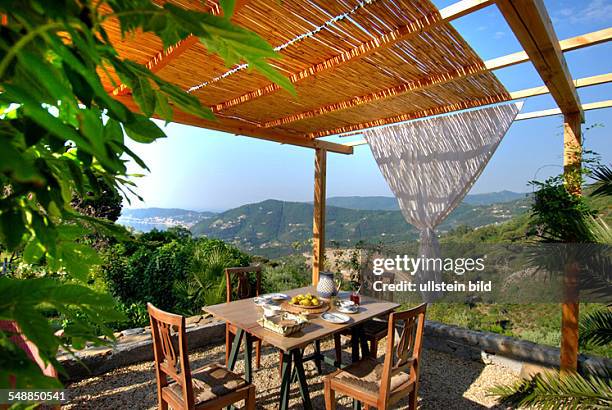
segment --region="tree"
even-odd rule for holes
[[[220,54],[229,66],[242,61],[291,91],[290,82],[267,64],[267,59],[278,57],[270,45],[254,33],[233,25],[230,20],[234,4],[232,0],[222,1],[223,17],[186,9],[170,3],[160,6],[151,0],[0,0],[0,12],[7,24],[0,26],[0,138],[0,242],[11,252],[18,250],[27,264],[45,261],[48,272],[58,273],[66,279],[59,281],[47,277],[25,280],[0,277],[0,320],[16,321],[23,335],[36,345],[44,362],[60,367],[55,357],[59,346],[69,349],[81,347],[87,340],[96,344],[109,343],[99,336],[113,337],[105,322],[119,319],[111,296],[95,292],[82,285],[92,267],[100,262],[98,255],[82,238],[94,230],[109,236],[122,236],[124,231],[106,220],[79,213],[71,204],[73,192],[85,198],[88,192],[95,192],[99,181],[119,191],[133,191],[134,183],[129,180],[124,160],[131,159],[147,170],[146,164],[126,146],[126,138],[141,143],[149,143],[166,136],[161,128],[149,119],[154,113],[169,121],[174,108],[203,118],[213,118],[211,111],[200,104],[197,98],[157,76],[144,66],[120,57],[102,25],[107,19],[118,18],[121,33],[127,36],[138,30],[158,36],[166,48],[193,34],[211,51]],[[56,379],[46,378],[13,341],[9,332],[0,331],[0,389],[9,387],[9,375],[16,375],[16,388],[58,386]],[[118,86],[116,78],[109,75],[109,68],[115,72],[120,82],[129,88],[142,114],[132,112],[109,95],[102,85],[101,76],[106,76]],[[43,306],[65,315],[71,325],[64,329],[64,338],[58,338],[40,310]]]
[[[90,217],[101,218],[108,220],[112,222],[116,222],[120,216],[122,208],[122,203],[123,199],[116,188],[105,183],[103,179],[97,178],[95,182],[97,186],[95,187],[96,191],[89,191],[83,196],[77,194],[73,195],[71,202],[71,206],[79,213]]]
[[[605,378],[592,375],[587,377],[576,373],[563,374],[550,372],[542,374],[537,374],[528,380],[523,380],[508,386],[502,385],[491,388],[491,394],[498,397],[499,401],[516,407],[531,406],[542,409],[570,408],[575,409],[608,409],[612,407],[612,380],[609,376]],[[539,226],[539,235],[544,241],[555,242],[570,241],[609,245],[612,237],[610,229],[601,218],[597,217],[595,212],[588,207],[582,198],[568,193],[560,177],[549,179],[543,183],[534,183],[540,188],[535,194],[535,203],[532,209],[533,218]],[[580,346],[591,344],[601,346],[612,342],[612,312],[609,308],[593,312],[580,320]],[[592,196],[608,196],[612,194],[612,171],[610,167],[598,165],[591,170],[582,170],[583,174],[589,174],[594,180]]]

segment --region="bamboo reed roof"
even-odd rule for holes
[[[179,53],[174,53],[157,72],[161,77],[189,91],[214,111],[219,120],[214,122],[198,119],[187,114],[174,116],[179,122],[241,134],[278,140],[288,136],[292,141],[307,140],[489,103],[510,100],[509,93],[494,75],[484,69],[484,63],[452,26],[441,17],[439,10],[428,0],[307,0],[291,0],[275,1],[253,0],[238,8],[233,18],[234,22],[257,33],[278,49],[284,58],[270,62],[295,83],[297,97],[278,87],[256,72],[240,67],[228,69],[220,58],[209,53],[201,43],[194,42]],[[121,55],[145,64],[164,58],[159,40],[152,35],[140,34],[122,40],[115,22],[109,21],[106,28]],[[213,1],[173,0],[180,5],[218,13],[218,7]]]

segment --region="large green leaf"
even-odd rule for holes
[[[166,137],[165,133],[151,120],[141,115],[137,115],[132,122],[124,124],[125,131],[129,137],[138,142],[145,143],[151,143],[157,139]]]

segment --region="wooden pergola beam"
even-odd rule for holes
[[[190,34],[189,36],[172,46],[160,51],[148,61],[144,64],[148,69],[154,73],[159,71],[175,59],[199,42],[199,38]],[[113,95],[121,96],[130,94],[131,93],[128,87],[123,84],[121,84],[112,91]],[[250,0],[239,0],[235,2],[234,11],[235,16],[238,10],[248,3]],[[209,11],[214,15],[219,15],[223,12],[218,5],[214,4]]]
[[[172,122],[229,133],[285,144],[317,149],[319,148],[331,152],[343,154],[353,154],[353,148],[345,145],[321,140],[315,141],[303,137],[293,136],[289,136],[278,133],[266,131],[261,128],[253,127],[246,125],[229,126],[213,120],[208,120],[178,110],[174,110]],[[124,104],[129,109],[135,112],[140,112],[139,107],[130,96],[114,96],[112,97]],[[152,118],[160,118],[157,114]]]
[[[578,36],[559,41],[560,50],[564,52],[575,50],[607,42],[612,38],[612,28],[604,29]],[[485,65],[488,70],[494,70],[503,68],[529,61],[529,57],[525,51],[518,52],[492,59],[485,61]]]
[[[551,21],[542,0],[497,0],[496,2],[501,12],[552,95],[563,114],[573,114],[578,113],[582,116],[581,104],[575,88]]]
[[[328,136],[356,131],[379,126],[387,125],[432,116],[449,113],[462,110],[507,101],[509,96],[505,93],[473,100],[462,101],[458,103],[440,106],[436,106],[429,109],[415,111],[361,123],[353,124],[333,129],[314,132],[306,135],[313,139]]]
[[[578,262],[573,259],[566,262],[564,273],[564,297],[562,305],[561,336],[560,367],[562,372],[576,372],[578,364],[579,340],[579,280],[580,268]],[[563,151],[564,181],[567,191],[574,195],[581,196],[582,147],[581,128],[582,118],[581,113],[564,114],[564,138]]]
[[[573,80],[572,82],[575,88],[579,88],[596,85],[612,82],[612,73],[608,73],[606,74],[599,75]],[[547,86],[543,86],[530,88],[513,92],[510,93],[511,99],[513,100],[546,94],[551,93]]]
[[[448,22],[492,4],[494,0],[462,0],[435,13],[425,16],[406,25],[363,43],[351,49],[291,75],[289,79],[293,84],[346,63],[366,56],[391,46],[400,41],[408,39],[442,23]],[[214,113],[248,102],[260,97],[271,94],[281,89],[278,85],[272,83],[266,86],[210,107]]]
[[[316,286],[319,279],[319,272],[324,268],[325,250],[325,223],[326,201],[326,150],[322,149],[315,149],[315,156],[314,192],[313,213],[313,248],[312,271],[312,284]]]
[[[362,130],[368,128],[417,119],[435,115],[449,113],[469,108],[473,108],[499,102],[510,101],[514,99],[520,99],[545,94],[549,92],[547,86],[541,86],[512,92],[508,95],[501,95],[482,99],[467,101],[461,103],[436,107],[426,110],[421,110],[357,124],[353,124],[337,128],[308,134],[309,137],[316,138]],[[584,87],[612,82],[612,74],[611,73],[584,78],[573,81],[575,87]]]
[[[154,73],[159,71],[194,45],[199,42],[199,38],[190,34],[189,36],[179,42],[173,46],[171,46],[166,49],[159,52],[144,65]],[[114,95],[121,96],[130,94],[131,92],[129,88],[125,84],[121,84],[111,92]]]
[[[518,114],[515,119],[515,121],[518,121],[539,118],[558,115],[562,115],[561,109],[557,108],[542,110],[531,112]],[[582,107],[583,111],[588,111],[592,110],[608,108],[612,108],[612,100],[605,100],[603,101],[583,104]],[[354,147],[357,146],[366,145],[367,141],[364,139],[353,141],[343,144]]]
[[[262,123],[263,128],[271,128],[333,112],[347,109],[372,102],[426,89],[462,78],[530,61],[526,52],[522,51],[490,60],[479,64],[475,64],[451,71],[400,84],[381,90],[334,103],[321,106],[314,109],[294,114],[281,118]],[[562,51],[569,51],[608,41],[612,38],[612,28],[598,31],[560,41],[560,47]]]

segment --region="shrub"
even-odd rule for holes
[[[263,273],[263,291],[267,293],[270,292],[280,292],[285,290],[307,286],[311,283],[311,273],[303,255],[293,255],[285,257],[279,259],[272,264],[265,267]]]
[[[146,312],[146,303],[150,302],[162,309],[187,314],[198,312],[204,304],[218,303],[223,300],[224,292],[220,297],[219,292],[223,284],[223,268],[231,266],[247,266],[251,257],[221,240],[202,238],[195,240],[190,237],[189,231],[180,228],[166,231],[153,231],[141,234],[126,242],[115,245],[106,253],[102,272],[108,288],[111,292],[122,304],[121,310],[128,315],[130,325],[142,326],[144,321],[140,312]]]

